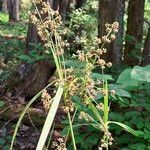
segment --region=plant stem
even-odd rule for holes
[[[76,146],[76,142],[75,141],[73,129],[71,117],[69,111],[67,115],[68,115],[68,116],[70,128],[71,134],[73,145],[74,150],[77,150]]]
[[[107,80],[104,86],[105,95],[104,96],[104,121],[105,125],[107,125],[108,117],[108,87]]]
[[[108,106],[108,86],[107,81],[106,81],[103,86],[105,86],[103,88],[105,92],[104,95],[105,93],[104,98],[104,123],[106,128],[108,129],[108,115],[109,111]],[[108,137],[106,137],[106,142],[107,146],[106,144],[106,150],[108,150]]]

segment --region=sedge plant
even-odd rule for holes
[[[41,0],[36,1],[32,0],[34,9],[35,8],[31,15],[32,22],[37,26],[38,33],[46,48],[45,54],[52,55],[56,66],[57,72],[57,78],[44,89],[37,94],[27,105],[24,109],[20,117],[16,126],[11,145],[10,150],[12,150],[15,138],[22,120],[26,112],[31,105],[36,99],[42,95],[42,101],[43,103],[49,111],[45,122],[37,145],[36,150],[43,150],[50,130],[54,131],[54,127],[52,127],[56,113],[59,107],[62,107],[68,118],[69,122],[69,128],[66,136],[58,143],[54,145],[52,141],[52,144],[50,145],[56,149],[67,150],[67,139],[70,133],[72,139],[73,149],[78,150],[77,149],[74,131],[74,118],[79,114],[78,118],[84,120],[85,120],[85,124],[92,124],[92,126],[96,128],[103,133],[103,135],[99,144],[99,149],[108,149],[113,142],[113,138],[109,130],[109,124],[116,124],[120,126],[127,131],[138,137],[139,133],[126,125],[118,122],[110,121],[109,118],[109,113],[110,109],[109,104],[109,93],[112,91],[109,91],[107,80],[103,79],[99,80],[93,78],[94,69],[98,69],[102,70],[102,75],[104,75],[104,71],[105,67],[112,67],[112,62],[106,62],[102,59],[102,55],[107,52],[105,45],[110,43],[111,41],[115,40],[115,35],[118,31],[119,23],[115,22],[111,24],[106,23],[106,34],[101,38],[95,38],[93,42],[93,46],[89,49],[85,51],[78,50],[72,57],[72,60],[79,65],[76,66],[67,67],[65,58],[64,57],[64,46],[65,44],[62,40],[60,32],[62,22],[58,11],[51,9],[49,5]],[[56,88],[56,93],[54,97],[52,97],[46,92],[46,88],[53,84]],[[89,109],[91,113],[89,113],[83,109],[82,111],[78,109],[75,104],[76,103],[73,99],[74,96],[79,97],[78,104],[84,108]],[[99,104],[96,100],[96,97],[100,92],[103,96],[103,102]],[[59,101],[63,101],[61,105]],[[42,6],[39,10],[39,5]]]

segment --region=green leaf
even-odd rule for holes
[[[126,91],[120,88],[120,86],[115,84],[109,84],[109,89],[111,90],[115,90],[116,95],[120,96],[121,97],[126,97],[130,98],[131,96],[128,91]]]
[[[127,86],[138,86],[139,85],[139,81],[135,79],[132,79],[131,76],[132,69],[128,69],[130,68],[126,69],[120,74],[118,79],[117,82],[119,84],[121,84]]]
[[[92,73],[92,78],[96,80],[106,80],[104,81],[109,80],[114,80],[111,75],[103,74],[105,75],[97,73]]]
[[[145,150],[146,149],[146,145],[142,143],[137,143],[135,144],[128,145],[130,146],[128,147],[132,149],[130,150]]]
[[[87,138],[85,142],[88,143],[95,145],[98,143],[99,139],[99,135],[97,134],[93,134],[95,133],[92,134]]]
[[[140,129],[144,126],[144,123],[142,122],[138,122],[137,124],[137,128]]]
[[[3,148],[3,150],[9,150],[10,145],[5,145]]]
[[[145,127],[150,130],[150,122],[145,122]]]
[[[5,102],[1,100],[0,101],[0,107],[3,107],[5,104]]]
[[[32,59],[27,55],[20,55],[19,58],[23,60],[27,60]]]
[[[150,82],[150,65],[144,67],[136,66],[134,67],[131,72],[131,78],[134,79],[142,81]]]
[[[75,61],[71,60],[66,60],[65,63],[66,66],[71,67],[78,67],[79,64]]]
[[[20,59],[29,63],[32,63],[36,60],[27,55],[20,55],[19,57]]]
[[[36,60],[42,60],[46,59],[46,56],[42,55],[42,56],[37,55],[36,58]]]
[[[109,121],[108,124],[114,124],[118,125],[124,129],[126,131],[134,135],[139,137],[143,137],[144,133],[145,132],[140,131],[136,131],[130,127],[124,124],[119,122]]]
[[[61,135],[64,136],[66,136],[69,128],[70,127],[66,125],[66,127],[61,131]],[[67,121],[68,121],[68,120],[67,119]],[[68,122],[68,124],[69,124],[69,123]]]
[[[4,139],[0,138],[0,145],[6,144],[5,143],[6,141]]]

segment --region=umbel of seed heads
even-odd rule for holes
[[[49,7],[51,6],[45,2],[43,2],[40,0],[36,1],[33,1],[34,6],[37,8],[37,5],[40,4],[41,6],[40,10],[36,9],[31,13],[30,17],[32,21],[32,23],[36,25],[38,32],[39,35],[43,41],[46,41],[50,38],[48,37],[54,33],[52,32],[55,32],[62,23],[61,18],[61,16],[60,16],[58,11],[57,10],[55,11]]]
[[[102,37],[101,39],[99,38],[96,39],[96,44],[98,45],[93,46],[90,50],[86,51],[87,52],[83,51],[77,50],[76,54],[73,55],[73,58],[77,58],[81,63],[84,62],[86,63],[85,67],[80,71],[84,73],[84,81],[79,80],[76,78],[78,78],[75,73],[76,71],[77,73],[76,68],[70,68],[66,70],[67,74],[67,76],[65,82],[66,86],[68,90],[67,96],[69,99],[69,101],[65,104],[64,108],[63,106],[65,112],[73,110],[73,109],[70,110],[69,108],[73,108],[74,106],[73,102],[71,103],[71,97],[75,95],[77,95],[81,98],[83,103],[86,104],[88,104],[88,102],[85,97],[86,97],[86,89],[89,91],[90,95],[91,98],[95,99],[95,98],[98,93],[103,93],[101,94],[105,95],[105,92],[103,88],[101,88],[100,87],[102,87],[102,82],[100,81],[95,81],[91,78],[92,70],[97,67],[99,66],[103,69],[106,67],[111,67],[113,63],[109,62],[108,63],[100,57],[107,52],[106,48],[103,46],[100,48],[99,49],[99,44],[103,45],[108,42],[108,40],[112,41],[114,38],[115,40],[115,33],[117,33],[119,25],[117,22],[112,23],[114,24],[106,24],[106,29],[107,35]],[[97,104],[97,109],[103,110],[103,107],[98,105]],[[94,88],[97,86],[99,87],[100,88]],[[105,37],[106,41],[104,39]]]
[[[106,61],[102,59],[101,56],[107,52],[106,48],[105,47],[104,48],[105,44],[109,43],[115,39],[116,37],[115,35],[118,31],[119,26],[118,22],[114,22],[113,24],[105,24],[106,28],[106,35],[102,36],[102,38],[96,38],[96,45],[91,48],[91,49],[86,52],[78,50],[76,53],[78,54],[76,56],[74,53],[73,57],[77,57],[79,61],[83,62],[87,61],[85,62],[91,62],[94,66],[96,66],[94,65],[99,66],[103,69],[105,69],[105,67],[111,67],[112,65],[112,63],[110,62],[104,62]],[[90,68],[94,68],[96,67],[92,67]],[[103,45],[101,46],[98,45]],[[92,61],[95,60],[94,62]]]

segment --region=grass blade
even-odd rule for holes
[[[58,89],[55,96],[52,104],[48,114],[43,128],[42,131],[40,138],[38,142],[38,144],[36,148],[36,150],[42,150],[44,146],[49,132],[53,123],[54,118],[56,114],[60,101],[63,94],[64,88],[61,84],[58,88]]]
[[[136,131],[130,127],[122,123],[113,121],[109,121],[108,124],[114,124],[118,125],[124,129],[126,131],[138,137],[143,135],[144,133],[141,131]]]
[[[44,90],[54,83],[53,81],[52,83],[51,83],[48,85],[36,95],[35,95],[25,107],[20,116],[16,125],[15,129],[11,143],[10,150],[14,149],[13,148],[13,146],[17,133],[22,120],[23,120],[23,118],[29,108],[34,101],[41,95]]]

